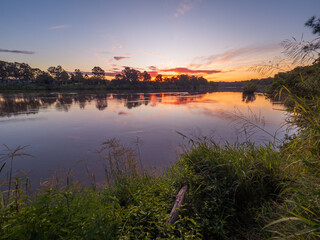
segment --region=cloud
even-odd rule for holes
[[[167,57],[161,54],[152,53],[144,50],[139,50],[140,53],[151,56],[157,57],[162,59],[166,59]]]
[[[112,47],[112,51],[119,49],[123,49],[123,47],[120,43],[119,45],[113,45]]]
[[[158,68],[155,66],[149,66],[148,69],[152,71],[158,71]]]
[[[187,12],[191,10],[194,6],[196,2],[200,2],[202,0],[183,0],[179,5],[174,14],[174,17],[177,18],[182,15],[183,15]]]
[[[28,51],[16,50],[12,50],[4,49],[0,49],[0,52],[12,53],[21,54],[33,54],[36,53],[32,51]]]
[[[131,59],[131,57],[118,56],[114,56],[114,58],[117,62],[118,61],[126,59]]]
[[[212,64],[225,64],[237,59],[238,60],[241,58],[248,58],[258,54],[265,53],[276,52],[283,48],[278,44],[267,44],[265,45],[255,45],[232,49],[227,51],[220,54],[214,54],[212,55],[195,58],[193,63],[190,64],[189,67],[193,67],[197,68],[205,66],[208,66]]]
[[[70,28],[70,26],[68,25],[56,25],[58,26],[53,26],[48,29],[50,30],[54,30],[63,29]]]
[[[206,74],[210,74],[221,73],[221,71],[219,70],[200,70],[202,69],[194,70],[188,68],[178,67],[176,68],[166,69],[162,69],[161,72],[173,72],[181,74],[201,74],[199,73]]]

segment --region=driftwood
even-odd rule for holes
[[[180,190],[178,194],[177,196],[176,194],[176,200],[174,205],[172,209],[170,215],[169,213],[169,218],[167,222],[170,224],[176,223],[175,222],[178,218],[180,209],[179,209],[181,205],[183,205],[184,196],[188,188],[187,184],[186,186],[185,184]]]

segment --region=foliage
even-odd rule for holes
[[[286,86],[292,93],[300,97],[305,97],[312,100],[312,96],[320,96],[320,63],[315,63],[314,65],[302,67],[298,67],[288,72],[279,73],[275,75],[274,79],[275,79],[271,86],[269,87],[268,92],[269,96],[273,97],[278,96],[282,86]]]
[[[96,66],[92,69],[92,73],[94,77],[99,78],[99,79],[104,77],[105,75],[105,71],[101,68],[97,66]]]
[[[88,90],[92,89],[109,90],[138,90],[153,91],[157,90],[166,91],[212,91],[216,88],[213,82],[209,83],[205,78],[201,77],[182,75],[175,77],[167,77],[163,78],[160,74],[156,77],[155,81],[151,81],[151,76],[147,71],[141,72],[133,68],[125,67],[123,71],[115,76],[111,81],[105,79],[105,71],[96,65],[92,70],[92,75],[90,78],[86,73],[84,76],[80,69],[75,69],[74,73],[69,73],[63,69],[60,65],[55,67],[49,67],[46,73],[37,68],[33,69],[28,65],[24,63],[12,63],[0,61],[0,90],[31,90],[35,89],[40,90]]]
[[[243,93],[249,94],[253,94],[258,88],[258,87],[255,83],[251,82],[247,82],[249,83],[245,83],[243,89]]]
[[[274,238],[303,239],[318,239],[320,235],[320,166],[320,100],[318,96],[312,96],[311,100],[307,98],[302,98],[294,94],[284,85],[283,91],[286,91],[288,97],[294,105],[288,110],[292,113],[288,123],[294,125],[299,128],[297,134],[293,136],[282,146],[281,151],[284,160],[287,162],[286,171],[291,173],[291,177],[295,179],[285,191],[287,197],[282,204],[277,206],[276,210],[272,214],[273,220],[269,219],[270,223],[264,229],[273,233]]]

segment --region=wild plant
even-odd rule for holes
[[[20,186],[20,182],[21,182],[19,178],[15,178],[13,176],[14,163],[14,159],[19,158],[23,159],[26,157],[34,157],[30,154],[22,151],[28,146],[18,146],[17,148],[13,149],[10,148],[6,145],[4,145],[5,149],[5,153],[1,153],[0,156],[0,174],[6,170],[4,169],[8,169],[7,170],[5,174],[5,178],[6,180],[3,185],[5,186],[6,190],[2,192],[2,196],[5,191],[7,196],[6,199],[3,195],[2,200],[4,205],[9,203],[12,195],[17,189],[12,190],[13,185],[14,187]],[[29,186],[30,186],[28,177],[27,179],[26,177],[25,187],[26,185],[26,192]],[[16,180],[15,184],[13,184],[13,179],[17,179]],[[5,165],[9,165],[9,168],[4,168],[7,166]],[[19,184],[16,183],[19,182]]]

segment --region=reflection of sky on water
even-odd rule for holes
[[[101,167],[98,156],[95,152],[103,141],[113,138],[117,138],[123,143],[136,148],[135,142],[138,137],[141,142],[139,147],[143,163],[146,168],[167,166],[176,160],[183,146],[186,142],[178,132],[193,138],[207,136],[222,144],[226,141],[233,143],[243,141],[248,137],[239,132],[242,123],[234,120],[237,114],[251,119],[255,116],[261,116],[261,122],[256,122],[273,135],[284,121],[285,117],[282,111],[275,110],[273,105],[262,94],[257,94],[254,101],[242,101],[243,97],[241,93],[218,92],[220,93],[193,94],[181,93],[110,94],[98,93],[93,94],[83,93],[68,94],[64,93],[44,94],[0,94],[0,144],[6,144],[10,147],[29,145],[27,151],[36,157],[29,159],[17,159],[14,167],[27,171],[32,169],[31,177],[38,182],[49,175],[49,169],[74,169],[78,176],[84,177],[84,166],[78,161],[85,158],[92,168],[97,172],[98,178],[102,176]],[[251,135],[251,140],[258,144],[266,140],[274,140],[260,130]],[[278,132],[278,138],[283,138],[285,132]],[[282,109],[282,105],[277,105],[276,109]]]

